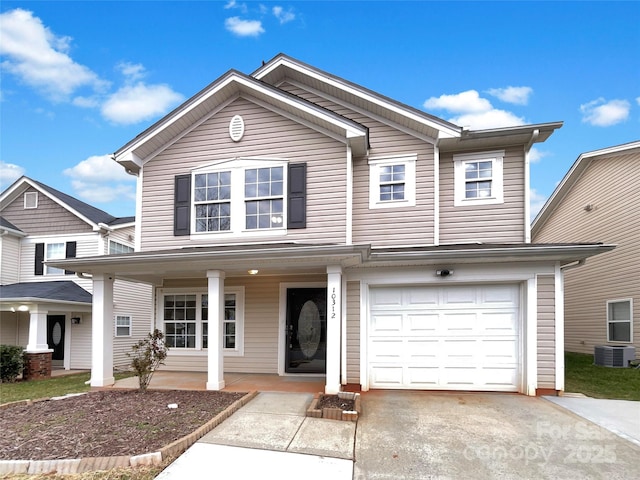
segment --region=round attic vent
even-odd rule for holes
[[[240,141],[244,134],[245,127],[243,118],[239,115],[235,115],[231,120],[229,126],[229,130],[230,138],[235,142]]]

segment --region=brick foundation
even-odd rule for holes
[[[35,380],[49,378],[51,377],[52,367],[52,352],[45,352],[31,353],[25,352],[24,355],[23,380]]]

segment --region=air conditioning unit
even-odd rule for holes
[[[595,365],[611,367],[628,367],[631,361],[635,360],[635,347],[631,346],[615,346],[603,345],[603,346],[594,346],[594,361]]]

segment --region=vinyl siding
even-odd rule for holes
[[[77,325],[70,325],[71,329],[70,342],[71,340],[70,369],[91,369],[92,335],[92,315],[89,313],[83,313],[80,317],[82,318],[81,323]]]
[[[225,286],[243,286],[245,295],[244,340],[244,356],[224,356],[224,371],[240,373],[268,373],[273,374],[278,372],[278,358],[280,310],[280,284],[302,282],[326,283],[326,276],[309,276],[261,277],[231,278],[225,280]],[[181,355],[178,350],[170,351],[163,369],[175,371],[207,371],[207,351],[193,351]],[[206,279],[192,281],[165,282],[166,289],[188,287],[206,289],[207,284]]]
[[[147,336],[152,327],[153,307],[153,286],[119,280],[114,281],[114,303],[113,336],[114,366],[122,368],[127,367],[132,360],[126,354],[131,352],[131,347],[140,340]],[[131,337],[115,337],[115,315],[130,315],[132,319]]]
[[[614,250],[588,259],[585,265],[565,272],[565,347],[566,351],[593,354],[595,345],[614,344],[607,341],[606,300],[633,299],[634,311],[633,338],[636,349],[636,358],[640,358],[640,273],[640,179],[640,155],[625,154],[595,160],[591,163],[548,220],[535,235],[534,242],[601,242],[618,245]],[[589,213],[583,208],[588,204],[594,205]]]
[[[551,275],[539,275],[537,278],[537,307],[538,317],[537,328],[538,332],[537,339],[537,357],[538,379],[538,388],[546,388],[555,389],[555,277]]]
[[[20,243],[20,239],[10,235],[6,235],[1,237],[0,238],[0,285],[5,285],[19,282]]]
[[[176,247],[187,245],[236,243],[240,241],[294,241],[344,243],[346,238],[346,148],[344,144],[254,104],[247,100],[240,98],[173,144],[144,166],[142,216],[142,251]],[[258,156],[264,158],[287,159],[290,163],[307,162],[307,229],[291,230],[284,236],[222,237],[214,234],[179,237],[173,236],[173,192],[175,175],[189,173],[195,168],[205,166],[215,161]],[[236,114],[241,115],[245,122],[245,135],[241,141],[236,143],[229,138],[228,129],[230,119]]]
[[[9,345],[14,345],[26,347],[28,343],[28,335],[30,316],[28,312],[20,312],[0,311],[0,344]]]
[[[524,205],[525,205],[524,156],[522,148],[507,148],[503,163],[503,175],[504,203],[496,205],[483,205],[454,207],[454,165],[452,153],[440,153],[440,244],[449,244],[475,242],[498,243],[519,243],[524,242],[525,230]]]
[[[24,232],[30,235],[47,235],[73,233],[92,232],[92,227],[42,193],[30,187],[27,192],[38,192],[38,205],[36,209],[24,209],[24,199],[23,194],[19,196],[2,210],[2,216],[7,220]]]
[[[421,244],[434,244],[434,150],[433,145],[350,108],[346,105],[341,105],[328,98],[323,98],[298,86],[283,84],[278,87],[366,126],[369,130],[370,146],[369,157],[379,157],[412,154],[417,154],[416,173],[416,207],[369,209],[369,166],[366,158],[353,158],[353,243],[370,243],[374,246],[387,246]]]
[[[347,348],[346,356],[347,368],[347,383],[352,384],[360,384],[360,289],[360,282],[347,282],[346,340]]]

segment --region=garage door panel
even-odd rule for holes
[[[417,389],[518,391],[520,363],[519,310],[519,287],[515,285],[495,286],[469,286],[372,288],[370,297],[377,300],[370,305],[369,349],[368,354],[370,387],[375,388],[412,388]],[[398,305],[391,307],[392,302],[398,301]]]

